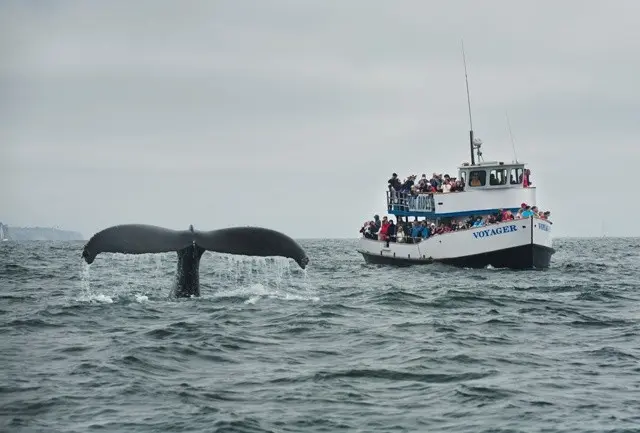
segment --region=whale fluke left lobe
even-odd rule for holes
[[[83,257],[87,263],[91,264],[97,255],[104,252],[131,254],[160,253],[178,251],[192,244],[193,234],[187,231],[178,231],[152,225],[134,224],[126,224],[109,227],[92,236],[85,246],[83,252]]]

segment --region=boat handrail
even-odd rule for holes
[[[435,212],[435,203],[433,193],[422,193],[415,195],[408,193],[386,190],[387,202],[387,207],[389,211],[397,210],[395,211],[424,212]]]

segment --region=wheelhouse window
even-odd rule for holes
[[[512,168],[510,171],[510,184],[513,185],[522,184],[523,178],[523,168]]]
[[[460,178],[463,184],[465,185],[467,184],[466,179],[466,171],[460,171]]]
[[[492,169],[490,172],[489,184],[492,186],[501,185],[506,185],[507,183],[507,170],[505,169]]]
[[[475,171],[470,171],[469,178],[469,186],[474,187],[485,186],[486,182],[486,171],[484,170],[473,170]]]

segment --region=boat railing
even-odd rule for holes
[[[424,193],[416,195],[412,195],[411,193],[406,193],[394,191],[386,191],[387,199],[387,207],[389,212],[393,211],[414,212],[435,212],[435,205],[434,198],[432,193]]]

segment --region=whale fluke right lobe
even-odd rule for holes
[[[195,231],[195,244],[207,250],[217,252],[237,255],[254,256],[278,256],[291,258],[295,260],[301,268],[305,268],[309,260],[306,253],[298,243],[288,236],[275,230],[259,227],[233,227],[204,232]]]

